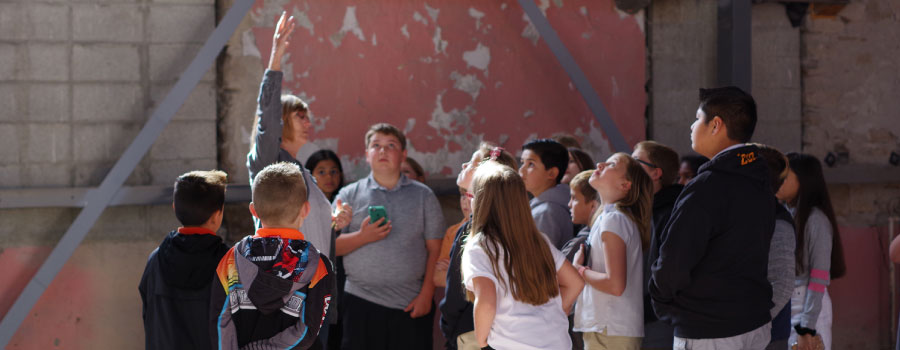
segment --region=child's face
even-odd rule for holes
[[[587,201],[583,195],[578,191],[570,188],[570,200],[568,204],[570,211],[573,224],[588,225],[593,212],[597,205],[595,201]]]
[[[462,168],[458,176],[457,181],[457,186],[467,189],[471,188],[474,175],[475,171],[482,159],[481,151],[477,151],[472,154],[471,159],[467,162],[462,164]]]
[[[556,182],[557,168],[547,169],[542,162],[539,156],[531,151],[526,149],[522,154],[521,165],[519,169],[519,173],[523,180],[527,191],[533,194],[540,193],[553,186]]]
[[[468,198],[466,189],[460,188],[460,205],[463,215],[464,219],[468,219],[472,212],[471,207],[471,202],[470,198]]]
[[[578,164],[574,159],[570,152],[569,157],[569,161],[567,169],[565,174],[561,180],[561,184],[569,184],[574,177],[580,172],[584,170],[580,168]]]
[[[696,176],[696,175],[688,162],[681,162],[680,166],[678,174],[679,174],[679,178],[678,183],[682,185],[687,185],[688,182]]]
[[[419,177],[413,168],[409,164],[406,160],[401,163],[401,173],[402,173],[408,177],[409,179],[418,181],[424,183],[424,177]]]
[[[792,170],[788,170],[788,174],[783,183],[776,194],[776,197],[780,200],[784,202],[791,202],[797,195],[799,188],[799,183],[796,174]]]
[[[295,111],[290,113],[286,119],[289,124],[284,128],[285,132],[290,132],[293,140],[304,144],[309,140],[310,136],[311,121],[308,115],[308,111]]]
[[[318,162],[313,170],[312,174],[315,178],[318,186],[327,196],[337,190],[342,175],[336,163],[329,159]]]
[[[630,188],[631,183],[626,178],[627,159],[622,155],[616,154],[609,158],[606,162],[598,163],[597,168],[591,176],[589,180],[591,187],[598,191],[603,203],[612,203],[624,197],[627,192]]]
[[[399,175],[400,171],[400,166],[402,162],[406,157],[406,150],[403,150],[399,139],[392,135],[388,135],[376,132],[370,139],[366,154],[366,159],[373,172],[385,172]]]

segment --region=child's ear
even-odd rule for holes
[[[556,180],[560,172],[560,169],[556,167],[553,167],[548,169],[548,178],[554,182],[554,183],[558,182]]]
[[[255,210],[254,204],[252,201],[249,205],[249,209],[253,217],[259,218]]]
[[[621,186],[623,191],[626,192],[627,192],[631,189],[632,183],[631,181],[624,181]]]
[[[310,206],[308,201],[306,202],[305,202],[301,208],[301,213],[300,211],[301,218],[305,219],[308,215],[310,211]]]
[[[654,174],[652,177],[653,180],[658,180],[662,178],[663,172],[661,168],[654,168]]]

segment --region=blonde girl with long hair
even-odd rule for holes
[[[576,306],[574,331],[582,332],[586,349],[640,349],[643,332],[643,249],[649,245],[652,206],[651,197],[653,193],[652,181],[638,162],[625,153],[615,153],[606,162],[598,163],[588,182],[596,189],[601,201],[601,208],[596,215],[588,240],[591,247],[589,258],[585,261],[583,245],[573,258],[575,268],[586,284]]]
[[[531,216],[524,183],[516,170],[493,161],[482,162],[476,172],[470,191],[473,195],[471,231],[462,255],[462,276],[469,299],[474,301],[475,335],[478,347],[500,349],[569,349],[571,344],[567,329],[567,315],[584,284],[573,267],[536,227]]]

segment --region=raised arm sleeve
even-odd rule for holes
[[[258,98],[257,119],[255,137],[253,141],[253,147],[248,155],[247,165],[250,175],[250,180],[252,184],[256,174],[266,166],[276,162],[280,148],[282,128],[281,86],[283,74],[279,71],[266,70],[263,77]]]

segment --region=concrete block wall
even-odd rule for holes
[[[182,0],[164,1],[134,0],[30,1],[0,1],[0,107],[0,188],[96,187],[144,124],[215,27],[215,0]],[[117,349],[141,348],[143,333],[140,318],[140,301],[136,288],[148,254],[177,223],[169,205],[112,207],[106,210],[15,336],[8,349],[92,348]],[[169,185],[183,171],[217,168],[216,67],[213,66],[127,181],[125,185]],[[78,209],[62,208],[0,210],[0,260],[4,267],[0,291],[0,315],[5,314],[12,302],[77,215]],[[74,299],[81,306],[71,307]]]

